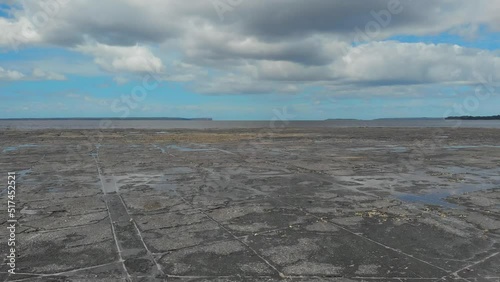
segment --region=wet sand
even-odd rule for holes
[[[17,171],[17,274],[8,276],[5,261],[1,267],[0,279],[13,281],[267,281],[500,281],[500,130],[463,128],[363,128],[269,129],[188,130],[68,130],[0,131],[0,162],[2,183],[7,183],[7,171]],[[0,205],[2,226],[7,225],[7,198],[3,189]],[[2,258],[6,258],[8,229],[2,227],[0,247]]]

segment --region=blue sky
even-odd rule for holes
[[[106,0],[98,7],[83,0],[76,0],[65,4],[52,0],[44,4],[25,2],[14,7],[0,0],[0,89],[0,118],[105,117],[210,117],[221,120],[263,120],[276,118],[276,111],[286,112],[290,119],[358,118],[367,119],[390,117],[441,117],[447,115],[499,115],[500,25],[497,14],[500,4],[485,0],[474,5],[467,1],[420,1],[400,1],[399,9],[390,10],[391,0],[375,0],[361,7],[354,1],[340,5],[334,1],[329,2],[313,0],[306,6],[303,1],[290,0],[285,6],[282,2],[244,1],[237,5],[221,0],[222,6],[214,6],[206,1],[194,0],[188,4],[176,4],[171,0],[161,2],[126,0]],[[367,39],[360,43],[352,40],[361,30]]]

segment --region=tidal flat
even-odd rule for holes
[[[0,180],[7,185],[7,172],[16,172],[16,275],[8,274],[7,190],[2,188],[0,206],[0,251],[3,261],[0,270],[1,281],[441,281],[500,281],[500,130],[480,128],[279,128],[183,130],[121,129],[109,130],[16,130],[0,130]]]

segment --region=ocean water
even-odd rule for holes
[[[302,128],[323,127],[327,128],[350,127],[449,127],[472,128],[500,128],[500,120],[455,120],[433,119],[394,119],[372,120],[337,120],[315,121],[231,121],[169,120],[136,120],[132,119],[116,120],[70,119],[51,120],[29,119],[21,120],[0,120],[0,129],[5,129],[9,128],[14,129],[30,130],[35,129],[92,129],[111,128],[124,129],[128,128],[135,129],[220,129],[243,128],[280,128],[284,127],[295,128]]]

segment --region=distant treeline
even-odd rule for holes
[[[496,115],[494,116],[451,116],[446,118],[446,119],[465,120],[500,120],[500,115]]]

